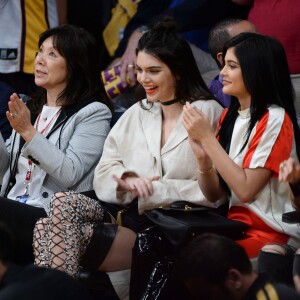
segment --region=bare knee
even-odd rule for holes
[[[69,207],[76,208],[80,202],[81,201],[80,194],[79,194],[72,191],[70,192],[58,192],[54,194],[51,200],[51,204],[53,209],[57,208],[61,208],[66,209]]]
[[[43,218],[39,219],[36,223],[35,228],[35,233],[36,235],[41,232],[44,232],[45,231],[45,227],[47,223],[48,219],[49,218]]]
[[[99,270],[106,271],[117,271],[131,268],[132,254],[132,249],[134,245],[136,238],[136,233],[129,229],[125,227],[119,226],[114,240],[110,249],[108,253],[103,262],[99,268]]]
[[[63,200],[65,200],[68,194],[69,193],[62,192],[58,192],[54,194],[51,201],[52,202],[52,206],[55,207],[60,207],[63,202],[66,202]]]
[[[37,221],[35,226],[40,229],[44,229],[44,228],[46,225],[48,221],[48,218],[39,218],[41,219],[37,219],[39,220]]]
[[[72,193],[68,192],[58,192],[54,194],[51,201],[51,211],[52,215],[58,216],[59,214],[60,216],[63,211],[69,211],[69,209],[73,207],[73,201],[74,197],[70,197]],[[68,198],[68,202],[67,200]]]
[[[260,250],[263,252],[269,253],[273,253],[282,255],[286,255],[286,251],[284,247],[282,245],[278,244],[268,244],[270,245],[266,245]]]

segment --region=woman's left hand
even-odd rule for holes
[[[192,107],[190,103],[186,101],[186,105],[183,108],[183,114],[182,119],[183,125],[187,131],[190,139],[202,143],[205,138],[209,138],[213,137],[214,139],[214,134],[210,123],[208,118],[205,114],[198,110]]]
[[[24,138],[26,142],[28,142],[32,139],[36,132],[35,128],[33,127],[31,123],[30,112],[23,101],[18,97],[19,96],[15,93],[10,96],[10,100],[8,103],[9,111],[6,112],[6,115],[9,121],[12,128],[17,132]]]
[[[116,177],[118,176],[113,175],[113,178],[118,184],[121,188],[130,192],[131,192],[133,198],[138,197],[142,197],[146,199],[150,197],[153,193],[153,189],[152,182],[155,181],[159,180],[161,178],[158,176],[154,176],[150,178],[143,178],[133,175],[123,176],[122,178]]]

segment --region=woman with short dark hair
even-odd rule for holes
[[[106,96],[100,77],[100,69],[99,56],[94,38],[89,33],[82,29],[71,25],[65,25],[45,31],[39,38],[39,47],[35,60],[35,82],[39,89],[26,104],[15,93],[10,97],[9,110],[6,115],[13,129],[12,135],[5,143],[0,136],[0,176],[2,183],[0,206],[0,221],[7,223],[15,236],[17,245],[16,259],[23,263],[32,261],[32,236],[35,223],[38,218],[45,216],[49,212],[50,200],[54,192],[71,190],[82,191],[91,189],[95,167],[100,158],[105,140],[110,129],[111,105]]]

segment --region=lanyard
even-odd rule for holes
[[[60,112],[61,110],[60,108],[51,119],[40,132],[42,134],[44,134],[46,130],[47,130],[50,125],[54,120]],[[38,128],[41,116],[41,112],[38,116],[35,128],[38,132]]]
[[[24,182],[25,188],[25,190],[24,195],[28,195],[28,191],[32,178],[32,172],[35,166],[31,160],[28,160],[28,168],[26,173]],[[54,120],[58,115],[60,113],[61,109],[59,109],[51,119],[40,132],[42,134],[44,134],[48,128]],[[38,132],[38,128],[41,116],[41,113],[40,113],[37,119],[36,126],[35,124],[35,128]]]
[[[25,196],[28,192],[29,187],[31,180],[32,171],[34,166],[33,165],[32,161],[30,160],[28,160],[28,170],[27,170],[24,182],[25,186],[25,190],[24,194]]]

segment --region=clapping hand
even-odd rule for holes
[[[202,140],[208,136],[212,135],[214,137],[210,123],[206,115],[200,111],[192,107],[188,101],[183,109],[183,115],[182,119],[183,125],[187,131],[190,144],[193,151],[197,159],[207,158],[207,154],[201,144]]]
[[[192,107],[192,105],[188,102],[186,102],[186,104],[183,108],[183,112],[182,121],[184,126],[187,131],[190,138],[195,141],[202,142],[207,138],[214,138],[214,134],[209,120],[207,116],[201,111]]]
[[[30,112],[25,103],[20,99],[16,93],[15,93],[10,96],[10,100],[8,103],[9,111],[6,112],[6,115],[10,123],[11,127],[23,137],[27,142],[31,140],[33,137],[36,131],[34,127],[32,126],[31,121]]]

